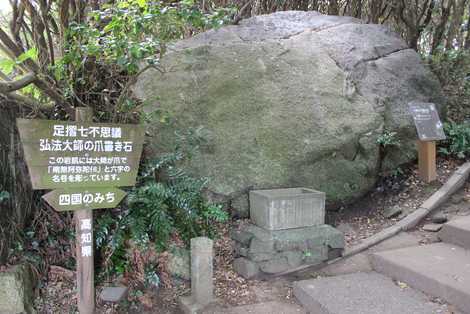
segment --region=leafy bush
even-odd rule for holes
[[[433,71],[439,79],[445,95],[448,101],[446,110],[447,117],[453,121],[461,123],[467,118],[470,117],[470,59],[470,54],[466,49],[452,50],[440,51],[429,57],[428,61]]]
[[[99,10],[91,11],[89,18],[85,23],[72,23],[67,30],[64,45],[64,56],[53,66],[55,79],[63,83],[65,96],[72,100],[93,105],[96,115],[102,120],[127,120],[135,114],[140,104],[129,95],[130,86],[141,73],[150,67],[158,68],[159,60],[163,56],[170,41],[188,37],[198,32],[221,25],[228,21],[233,10],[221,8],[205,13],[191,0],[168,2],[132,0],[119,0],[112,4],[102,4]]]
[[[182,240],[187,246],[191,238],[204,235],[213,238],[216,234],[216,223],[225,222],[228,218],[227,212],[223,211],[220,205],[207,203],[204,199],[202,193],[207,184],[207,178],[198,179],[187,174],[179,165],[190,156],[198,140],[194,140],[191,132],[186,137],[182,137],[188,145],[178,145],[173,153],[166,154],[147,163],[139,178],[139,184],[129,193],[126,209],[113,214],[108,212],[97,219],[95,229],[97,249],[101,249],[106,268],[122,274],[129,265],[126,254],[126,241],[130,241],[145,251],[149,248],[159,251],[163,251],[167,249],[173,236]]]
[[[461,123],[449,122],[444,124],[444,129],[447,139],[441,143],[441,147],[439,149],[440,152],[446,155],[450,155],[455,156],[462,159],[466,157],[470,152],[470,124],[466,123]]]
[[[0,191],[0,203],[1,203],[6,200],[10,198],[10,195],[8,191]]]
[[[385,131],[377,138],[376,142],[381,146],[385,148],[385,147],[392,146],[398,146],[400,143],[398,138],[397,137],[397,133],[395,132],[389,131]]]

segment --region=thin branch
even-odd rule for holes
[[[23,63],[30,71],[37,74],[37,78],[34,84],[44,93],[48,96],[54,101],[63,106],[64,110],[70,115],[73,115],[74,109],[66,100],[57,90],[54,85],[54,83],[49,82],[46,75],[38,75],[42,72],[40,68],[31,58],[27,58]],[[22,51],[10,38],[6,32],[0,27],[0,41],[17,57],[21,56]]]
[[[163,74],[164,72],[161,68],[155,65],[151,64],[149,64],[141,69],[134,75],[131,77],[122,90],[116,102],[116,107],[118,107],[123,104],[124,99],[127,95],[129,90],[134,83],[136,82],[138,77],[143,73],[149,69],[152,68]]]
[[[54,51],[53,41],[50,28],[49,27],[48,19],[48,14],[50,7],[47,3],[48,2],[44,0],[40,2],[40,9],[42,21],[43,25],[44,25],[49,51],[50,64],[53,65],[55,64]]]
[[[11,92],[16,91],[25,87],[36,81],[37,79],[36,75],[33,73],[29,73],[20,79],[14,81],[0,82],[0,93],[6,94]]]
[[[33,110],[39,110],[43,112],[50,112],[52,108],[44,108],[40,103],[33,99],[17,93],[10,93],[6,94],[1,94],[8,98],[25,106]]]
[[[46,114],[51,112],[53,108],[51,106],[50,108],[46,107],[32,98],[27,97],[23,95],[15,93],[16,92],[11,92],[9,93],[5,93],[4,96],[12,100],[18,105],[22,105],[36,112],[42,117],[46,117],[45,113]],[[6,81],[11,81],[9,77],[1,71],[0,72],[0,78],[4,79]]]

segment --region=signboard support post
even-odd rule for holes
[[[138,125],[107,123],[92,123],[93,113],[90,108],[77,108],[75,112],[75,121],[42,120],[36,119],[16,119],[26,162],[28,166],[33,190],[52,190],[41,197],[57,211],[74,211],[74,219],[76,239],[77,303],[79,314],[94,314],[95,304],[93,234],[93,209],[115,208],[125,197],[126,192],[117,188],[121,186],[134,186],[145,136],[144,126]]]
[[[77,301],[78,309],[80,314],[93,314],[95,307],[94,269],[93,228],[93,213],[91,209],[81,209],[74,212],[76,236],[76,260],[77,282],[78,297]],[[87,122],[92,120],[93,113],[91,108],[77,108],[75,113],[77,122]]]
[[[427,183],[433,182],[437,179],[436,166],[436,141],[423,141],[417,140],[418,150],[418,159],[419,177]]]
[[[410,102],[409,107],[417,132],[419,138],[417,142],[418,152],[418,165],[419,175],[422,180],[427,183],[431,183],[437,179],[436,164],[436,141],[446,139],[442,123],[441,123],[436,105],[432,103],[414,102]]]

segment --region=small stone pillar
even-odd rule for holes
[[[205,237],[191,238],[191,297],[182,297],[179,302],[184,313],[195,313],[206,306],[213,301],[213,241],[210,239]]]

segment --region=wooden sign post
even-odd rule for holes
[[[93,214],[92,209],[81,208],[75,211],[74,214],[75,229],[76,235],[76,261],[77,283],[77,291],[78,295],[77,302],[79,313],[88,314],[93,314],[95,307],[94,271],[93,226]],[[77,108],[75,114],[77,122],[88,122],[92,121],[93,114],[91,108]]]
[[[440,120],[435,104],[429,103],[412,102],[408,105],[416,127],[419,139],[417,142],[418,150],[418,168],[421,179],[428,183],[435,181],[437,179],[436,164],[436,141],[446,139],[443,129],[443,126]]]
[[[55,189],[43,196],[44,200],[57,211],[74,210],[76,245],[78,308],[81,314],[94,314],[95,304],[93,242],[93,209],[115,208],[125,196],[125,192],[116,188],[118,186],[131,186],[135,184],[144,138],[143,126],[100,123],[92,123],[92,110],[87,108],[76,108],[76,122],[68,121],[38,120],[17,119],[17,124],[32,183],[33,189]]]
[[[427,183],[433,182],[437,179],[436,164],[436,141],[425,141],[417,140],[418,152],[418,167],[420,178]]]

